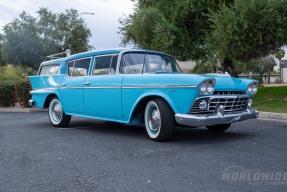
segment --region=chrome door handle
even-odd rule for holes
[[[90,85],[90,82],[84,82],[83,85]]]
[[[61,86],[66,86],[67,84],[66,83],[62,83]]]

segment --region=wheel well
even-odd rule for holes
[[[149,96],[142,98],[138,103],[133,112],[131,117],[130,122],[134,122],[132,121],[136,119],[138,120],[135,122],[139,122],[144,123],[144,114],[145,108],[148,102],[153,99],[158,98],[162,99],[163,100],[169,105],[169,104],[163,97],[157,96]],[[169,107],[173,110],[171,106]]]
[[[44,108],[48,108],[49,106],[50,101],[54,98],[58,96],[55,94],[51,94],[47,96],[49,97],[46,98],[44,105]]]

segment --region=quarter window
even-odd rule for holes
[[[83,58],[85,59],[80,59],[72,61],[69,61],[68,64],[68,72],[69,76],[75,77],[76,76],[87,76],[91,60],[91,58]]]
[[[44,76],[49,75],[47,76],[52,75],[56,75],[60,73],[60,65],[58,64],[52,64],[54,65],[50,65],[42,66],[39,74],[40,76]]]

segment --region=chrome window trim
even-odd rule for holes
[[[114,53],[110,54],[98,55],[94,56],[94,59],[92,65],[92,69],[91,69],[92,71],[90,72],[90,76],[103,76],[101,75],[93,75],[93,71],[95,67],[96,58],[101,57],[108,56],[112,56],[110,63],[110,67],[111,69],[111,65],[113,56],[118,56],[116,67],[116,70],[114,74],[102,74],[105,75],[116,75],[117,73],[117,69],[118,63],[120,56],[118,55],[121,55],[117,53]]]
[[[129,50],[125,50],[120,52],[119,55],[117,65],[116,75],[136,75],[134,74],[124,74],[119,72],[120,65],[123,55],[127,53],[142,53],[149,54],[147,53],[154,54],[163,55],[171,57],[175,59],[175,60],[177,59],[173,56],[166,53],[160,52],[155,52],[147,50],[130,49]],[[181,72],[181,73],[178,74],[182,74],[182,71],[178,64],[177,65],[177,61],[176,64],[180,70]],[[143,74],[142,72],[141,74]]]
[[[42,68],[43,67],[47,66],[58,65],[59,66],[59,70],[61,69],[61,63],[53,63],[55,64],[51,63],[50,64],[42,65],[40,65],[40,67],[37,73],[37,76],[51,76],[49,75],[40,75]],[[60,71],[59,72],[59,74],[54,74],[56,75],[60,75]]]
[[[89,71],[90,67],[93,57],[94,56],[90,56],[86,57],[80,58],[69,60],[66,61],[66,77],[70,79],[74,78],[85,77],[89,76]],[[85,59],[87,59],[88,58],[92,59],[90,61],[89,67],[87,73],[87,75],[83,76],[70,76],[69,74],[69,70],[68,63],[72,61],[74,61],[73,68],[74,70],[75,61]]]

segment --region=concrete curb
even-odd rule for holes
[[[279,120],[287,121],[287,114],[283,113],[278,113],[264,112],[260,111],[259,114],[258,118],[264,119]]]
[[[32,108],[0,108],[0,112],[11,113],[23,113],[38,112],[47,112],[48,110],[48,109]]]

